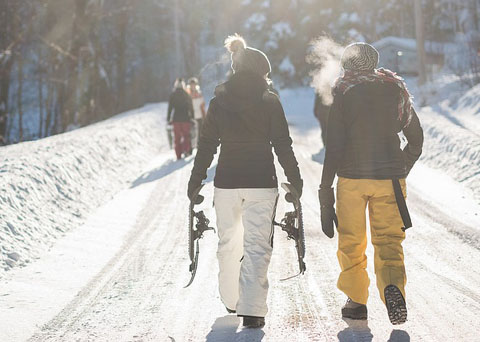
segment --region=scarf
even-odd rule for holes
[[[367,82],[371,82],[392,83],[397,85],[401,89],[400,98],[398,105],[398,115],[397,119],[402,122],[406,122],[404,127],[408,126],[411,120],[413,113],[413,98],[409,92],[403,78],[402,78],[392,71],[382,68],[371,71],[363,71],[345,70],[344,75],[336,80],[333,90],[333,95],[341,94],[343,95],[355,86]]]

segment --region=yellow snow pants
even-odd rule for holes
[[[384,303],[384,288],[391,284],[395,285],[400,289],[405,299],[405,291],[406,277],[402,244],[406,234],[401,230],[403,223],[397,205],[391,180],[353,179],[339,177],[337,188],[337,200],[336,208],[338,219],[338,250],[337,255],[341,270],[337,285],[340,290],[357,303],[366,304],[368,297],[369,278],[366,270],[367,264],[367,258],[365,252],[367,246],[366,223],[366,209],[368,205],[372,243],[374,247],[374,265],[378,290]],[[405,179],[400,179],[403,195],[406,196],[406,188]]]

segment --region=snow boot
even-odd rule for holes
[[[407,319],[407,312],[406,303],[404,298],[401,292],[397,286],[393,285],[388,285],[384,290],[384,296],[389,318],[392,324],[396,325],[405,323]]]
[[[231,314],[236,313],[236,310],[230,309],[229,308],[225,306],[225,307],[227,311],[227,312]]]
[[[247,316],[243,316],[243,326],[247,328],[260,328],[264,326],[265,325],[265,321],[264,317]]]
[[[342,318],[347,318],[355,320],[366,320],[367,318],[367,307],[366,305],[355,302],[349,298],[348,298],[346,303],[342,309]]]

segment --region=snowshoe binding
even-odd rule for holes
[[[287,193],[294,207],[294,211],[287,212],[279,224],[274,219],[273,224],[280,227],[284,231],[287,233],[287,239],[294,239],[298,258],[299,268],[299,273],[290,277],[281,280],[284,281],[305,273],[306,267],[304,260],[305,254],[305,240],[302,209],[301,203],[296,189],[290,183],[282,183],[282,186]]]
[[[198,264],[199,248],[199,239],[203,238],[203,233],[208,230],[213,230],[215,233],[215,229],[209,226],[210,221],[206,217],[203,211],[195,212],[193,207],[198,203],[199,193],[203,186],[202,185],[196,189],[192,197],[189,207],[189,228],[188,232],[189,242],[189,256],[191,263],[189,269],[191,276],[190,280],[185,288],[189,286],[193,281],[195,277]]]

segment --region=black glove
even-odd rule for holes
[[[300,181],[293,183],[291,183],[297,192],[299,198],[300,198],[302,194],[303,184],[303,180],[300,180]],[[294,201],[292,194],[288,193],[286,193],[285,196],[285,200],[290,203],[293,203]]]
[[[187,193],[189,200],[192,201],[194,192],[201,184],[201,182],[196,182],[191,179],[188,184],[188,188]],[[202,203],[204,199],[204,196],[200,195],[197,195],[194,204],[197,205]]]
[[[334,234],[334,230],[333,223],[338,227],[338,220],[335,212],[334,205],[335,201],[334,192],[333,188],[319,188],[318,192],[320,204],[321,218],[321,223],[324,234],[330,238],[333,238]]]

